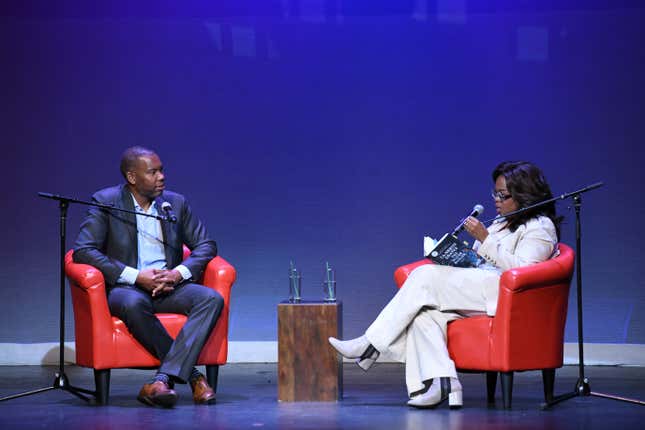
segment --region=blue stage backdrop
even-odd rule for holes
[[[0,18],[0,51],[3,108],[0,123],[5,191],[0,219],[3,233],[0,343],[56,342],[58,334],[58,208],[55,202],[36,197],[39,190],[88,199],[94,190],[122,182],[117,166],[122,149],[135,144],[156,148],[166,166],[168,188],[184,193],[218,242],[220,253],[239,271],[232,298],[231,339],[237,341],[276,341],[276,304],[288,295],[287,273],[291,259],[302,272],[304,298],[321,299],[324,263],[328,261],[337,271],[338,295],[344,306],[344,336],[360,335],[395,291],[392,275],[397,266],[421,258],[423,234],[438,236],[450,230],[478,202],[486,207],[484,218],[494,217],[490,172],[500,160],[527,159],[543,167],[556,195],[602,180],[605,186],[582,197],[585,334],[588,342],[645,343],[645,292],[642,276],[644,153],[644,11],[639,8],[570,6],[576,2],[522,9],[500,1],[486,8],[474,0],[382,2],[369,14],[370,2],[322,1],[264,2],[256,16],[251,9],[226,9],[204,14],[198,7],[187,12],[100,11],[64,9],[23,10]],[[557,206],[566,217],[562,240],[574,247],[574,214],[567,201]],[[73,245],[85,207],[70,207],[67,248]],[[572,287],[566,341],[576,341],[575,295]],[[67,339],[73,339],[72,312],[68,305]]]

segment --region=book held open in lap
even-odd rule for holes
[[[477,254],[465,241],[461,241],[454,235],[447,233],[437,242],[429,237],[424,237],[424,256],[437,264],[449,266],[466,268],[477,267],[484,263],[484,259]]]

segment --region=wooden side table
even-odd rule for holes
[[[342,361],[337,353],[328,343],[328,336],[338,337],[342,329],[342,306],[341,302],[304,301],[296,303],[286,301],[278,304],[278,401],[336,401],[342,398]]]

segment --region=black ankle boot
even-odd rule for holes
[[[370,344],[363,354],[357,359],[356,363],[365,371],[369,370],[369,369],[374,363],[380,355],[379,351],[376,350],[373,345]]]

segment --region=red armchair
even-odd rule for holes
[[[511,409],[513,375],[515,371],[542,370],[545,398],[547,402],[553,398],[555,370],[563,365],[563,342],[570,283],[574,268],[574,251],[564,244],[559,244],[560,254],[555,258],[533,265],[509,270],[502,273],[496,316],[490,317],[485,315],[456,320],[448,324],[448,347],[450,355],[460,372],[487,372],[487,398],[489,404],[493,404],[498,373],[501,373],[503,404],[505,409]],[[398,268],[393,276],[399,289],[414,268],[431,262],[425,259]]]
[[[77,264],[72,261],[72,250],[65,255],[65,271],[71,287],[75,325],[76,361],[77,365],[94,368],[97,404],[108,404],[109,395],[110,368],[122,368],[156,367],[161,363],[134,339],[122,321],[110,315],[107,300],[104,278],[99,270],[89,265]],[[205,365],[209,384],[216,390],[219,366],[226,363],[228,348],[228,324],[231,287],[236,278],[236,272],[233,266],[218,256],[211,260],[205,270],[201,283],[217,291],[223,298],[225,304],[220,317],[198,358],[197,364]],[[186,321],[186,316],[178,314],[161,313],[156,315],[172,337],[176,337]],[[184,246],[184,259],[191,252]]]

